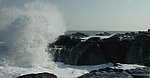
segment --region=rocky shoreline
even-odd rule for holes
[[[63,35],[59,36],[57,40],[53,43],[50,43],[48,47],[49,47],[48,53],[49,51],[54,57],[53,61],[62,62],[67,64],[76,65],[94,65],[106,63],[112,62],[110,63],[115,63],[134,64],[138,64],[148,66],[150,65],[150,32],[149,30],[144,32],[140,31],[137,33],[133,32],[122,34],[116,34],[107,38],[102,39],[100,36],[89,37],[88,39],[84,39],[84,37],[88,37],[88,35],[84,33],[79,33],[79,32],[72,34]],[[105,36],[111,35],[107,33],[100,33],[100,35]],[[97,33],[96,35],[98,35]]]
[[[118,62],[115,66],[111,67],[104,68],[102,69],[94,70],[81,76],[75,78],[148,78],[150,77],[149,75],[150,71],[150,67],[144,66],[135,66],[127,65],[127,67],[122,65],[125,65],[123,64],[118,64]],[[23,75],[18,77],[19,78],[58,78],[57,75],[55,75],[51,73],[43,72],[45,73],[30,74]]]
[[[76,78],[149,78],[150,68],[149,69],[150,63],[150,29],[147,31],[143,32],[139,31],[138,33],[133,32],[122,34],[116,34],[111,36],[110,37],[111,34],[105,32],[105,33],[96,34],[96,36],[92,37],[90,37],[87,34],[78,32],[73,34],[68,34],[59,36],[57,40],[53,43],[49,43],[48,49],[49,50],[46,50],[54,56],[53,61],[58,62],[62,62],[66,64],[75,65],[95,65],[107,63],[112,63],[115,65],[112,67],[110,67],[103,69],[94,70],[88,73],[78,77]],[[44,72],[46,73],[29,74],[20,76],[17,78],[57,78],[57,76],[53,74]],[[137,67],[129,69],[123,69],[123,64],[136,64],[144,66],[142,67]],[[101,36],[110,36],[109,38],[103,38],[102,40]],[[88,39],[85,39],[85,37],[89,37]],[[122,63],[122,65],[120,64],[117,63]]]
[[[139,68],[131,69],[124,70],[120,68],[117,68],[113,67],[115,68],[108,68],[96,70],[94,70],[90,72],[79,77],[76,78],[149,78],[149,74],[150,70],[149,72],[150,68],[148,67],[143,67]]]

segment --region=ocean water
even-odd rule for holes
[[[54,41],[58,36],[64,34],[66,30],[65,24],[63,18],[63,17],[55,5],[54,5],[49,2],[42,0],[32,0],[32,2],[28,2],[22,3],[21,7],[13,5],[14,6],[6,6],[1,5],[0,8],[0,78],[16,78],[21,75],[32,73],[39,73],[46,72],[53,73],[59,77],[57,78],[74,78],[95,69],[109,67],[113,65],[112,63],[107,64],[92,66],[76,66],[66,65],[62,63],[56,63],[52,61],[53,56],[46,51],[48,43],[50,43]],[[15,3],[15,0],[12,0],[11,4]],[[23,0],[21,1],[24,2]]]
[[[57,78],[74,78],[89,72],[92,70],[109,67],[113,66],[113,64],[111,63],[104,64],[91,66],[76,66],[68,65],[61,63],[57,62],[57,63],[52,61],[53,56],[46,51],[47,47],[47,44],[52,42],[60,35],[65,34],[66,30],[65,24],[63,18],[63,17],[55,5],[52,4],[43,0],[32,0],[32,2],[28,2],[22,3],[21,8],[17,6],[4,6],[0,5],[0,78],[16,78],[21,75],[33,73],[39,73],[46,72],[53,73],[59,77]],[[95,33],[99,33],[97,32],[90,31],[86,32],[91,34]],[[16,0],[13,0],[14,4]],[[72,33],[74,31],[72,31],[68,33]],[[21,1],[24,2],[23,0]]]

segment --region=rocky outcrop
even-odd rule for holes
[[[141,34],[137,36],[136,36],[134,41],[133,42],[133,43],[130,50],[127,52],[126,58],[125,62],[128,63],[130,63],[143,64],[143,65],[148,64],[150,63],[150,57],[149,59],[150,55],[150,36],[146,34]]]
[[[124,63],[125,59],[126,55],[125,57],[127,51],[129,50],[132,44],[132,41],[128,40],[119,40],[121,39],[117,36],[113,36],[113,37],[106,39],[104,39],[100,46],[102,49],[105,55],[108,62],[116,63],[117,62]]]
[[[73,38],[69,38],[71,37],[66,35],[63,35],[59,36],[57,40],[54,44],[55,45],[68,46],[75,46],[78,42],[79,44],[80,40]]]
[[[68,47],[64,47],[64,48],[58,51],[57,55],[57,57],[55,53],[55,58],[58,58],[56,59],[54,60],[56,61],[62,62],[68,64],[71,62],[69,62],[70,58],[69,60],[69,54],[71,50],[72,49]]]
[[[47,73],[40,73],[36,74],[28,74],[17,77],[18,78],[57,78],[57,76],[53,74]]]
[[[105,69],[101,69],[92,71],[91,72],[86,74],[79,77],[77,78],[135,78],[133,76],[128,73],[124,70],[120,69],[106,68]]]
[[[70,56],[69,60],[70,58],[70,64],[79,65],[92,65],[106,63],[106,59],[104,54],[102,50],[100,48],[99,44],[93,42],[89,42],[89,40],[86,42],[82,42],[77,45],[76,46],[72,48],[72,51],[71,49],[69,56]]]
[[[85,37],[88,37],[89,35],[84,33],[78,32],[71,34],[66,34],[71,37],[69,38],[73,38],[77,39]]]
[[[149,68],[147,67],[145,67],[143,68],[130,69],[126,70],[113,68],[108,68],[96,70],[94,70],[89,73],[83,75],[77,78],[149,78]]]
[[[135,78],[149,78],[150,68],[148,67],[144,67],[146,68],[139,68],[127,70],[125,70]]]
[[[59,36],[57,40],[48,47],[50,47],[49,51],[54,57],[54,61],[64,62],[65,63],[75,65],[93,65],[105,63],[109,62],[114,63],[125,63],[138,64],[150,66],[150,36],[149,31],[147,32],[139,32],[137,33],[133,32],[122,34],[117,34],[111,37],[106,39],[102,39],[99,37],[92,37],[84,41],[82,41],[79,39],[78,38],[79,33],[75,33],[78,34],[77,37],[73,37],[72,35],[63,35]],[[83,38],[84,34],[80,34],[80,38],[82,36]]]
[[[96,36],[110,36],[111,34],[107,32],[102,33],[96,34]]]

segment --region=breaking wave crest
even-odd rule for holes
[[[9,64],[7,65],[27,66],[44,66],[52,64],[51,58],[53,57],[46,52],[46,48],[48,43],[53,41],[55,38],[61,34],[63,34],[65,30],[65,26],[62,15],[60,13],[55,6],[48,2],[44,2],[41,0],[37,0],[39,1],[34,1],[29,3],[25,3],[22,8],[16,7],[18,6],[12,7],[1,7],[0,10],[0,37],[2,38],[3,44],[1,42],[0,47],[0,64],[4,65]]]

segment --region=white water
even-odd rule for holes
[[[102,68],[104,68],[109,67],[114,65],[110,63],[109,64],[105,64],[92,66],[77,66],[65,65],[61,63],[57,63],[56,62],[57,66],[53,68],[35,67],[37,68],[31,67],[26,67],[26,68],[15,66],[0,66],[0,78],[15,78],[21,75],[35,73],[47,72],[52,73],[56,75],[57,75],[58,78],[75,78],[89,72],[89,71],[96,70]]]
[[[55,6],[47,2],[39,1],[40,0],[28,3],[25,3],[22,8],[16,7],[2,7],[0,10],[0,31],[3,33],[2,36],[1,36],[4,43],[3,46],[7,47],[6,48],[6,50],[1,50],[0,55],[0,64],[4,64],[21,66],[25,67],[30,66],[45,66],[50,65],[51,61],[50,61],[52,57],[45,51],[48,43],[53,41],[57,36],[64,33],[65,29],[65,24],[64,24],[62,16],[56,8]]]
[[[15,78],[21,75],[33,73],[37,73],[46,72],[53,73],[59,77],[57,78],[74,78],[78,76],[82,75],[92,70],[97,69],[113,66],[113,64],[109,63],[110,64],[105,64],[93,66],[77,66],[65,65],[61,63],[55,63],[51,62],[52,56],[45,51],[47,46],[47,43],[51,42],[61,34],[63,34],[65,30],[65,26],[62,15],[60,13],[55,6],[48,2],[44,2],[44,0],[37,0],[39,1],[35,1],[28,3],[23,3],[25,4],[20,7],[14,6],[16,7],[0,7],[0,37],[3,41],[0,41],[0,78]]]
[[[51,61],[52,57],[52,56],[45,51],[48,43],[51,42],[61,34],[65,33],[65,26],[62,15],[59,12],[55,6],[48,2],[44,2],[43,0],[37,0],[39,1],[35,1],[28,3],[23,3],[25,4],[21,7],[16,7],[18,6],[12,7],[4,7],[4,6],[0,8],[0,37],[3,41],[0,41],[0,78],[15,78],[21,75],[25,74],[34,73],[38,73],[47,72],[56,74],[59,78],[73,78],[81,75],[88,72],[89,71],[93,70],[94,68],[97,69],[100,67],[105,67],[112,66],[112,64],[105,65],[99,66],[90,66],[92,67],[82,66],[82,67],[66,65],[59,63],[55,63]]]

